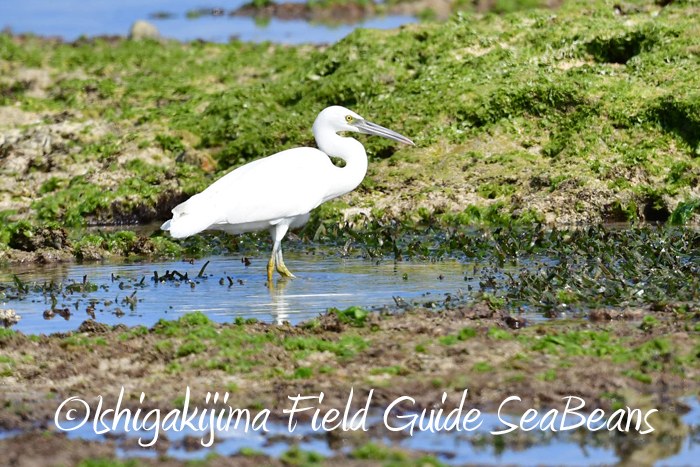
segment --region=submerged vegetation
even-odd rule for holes
[[[359,257],[374,261],[439,261],[450,258],[465,261],[463,273],[466,282],[479,284],[443,301],[430,301],[433,308],[452,308],[483,301],[494,307],[515,311],[521,307],[550,314],[567,311],[588,312],[599,309],[652,306],[656,308],[695,310],[700,290],[698,259],[700,248],[700,231],[685,227],[641,226],[623,229],[595,226],[571,230],[534,226],[515,226],[509,223],[502,226],[472,229],[441,227],[426,229],[395,221],[371,220],[359,230],[347,226],[319,225],[300,232],[301,239],[286,243],[289,249],[304,248],[315,253],[316,248],[336,257]],[[266,234],[231,237],[223,234],[179,240],[165,238],[159,230],[148,237],[129,232],[89,234],[72,240],[66,230],[56,226],[34,227],[25,221],[0,229],[0,239],[16,250],[4,250],[8,258],[20,261],[28,257],[43,261],[55,259],[100,259],[115,255],[141,258],[150,256],[193,257],[215,254],[265,256],[270,245]],[[64,292],[36,284],[23,284],[15,282],[11,284],[0,284],[0,292],[8,292],[8,296],[26,298],[28,289],[42,295]],[[351,308],[345,311],[331,310],[341,322],[363,327],[366,322],[366,310]],[[188,282],[197,277],[193,269],[190,277],[177,271],[156,273],[148,282]],[[235,280],[225,275],[212,278],[223,287],[235,284]],[[95,308],[95,303],[86,302],[85,306]]]

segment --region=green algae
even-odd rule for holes
[[[392,178],[449,183],[470,154],[481,154],[465,172],[471,189],[485,200],[477,208],[489,207],[491,199],[503,202],[505,213],[520,213],[519,201],[537,177],[576,181],[581,191],[625,179],[630,185],[617,185],[614,198],[579,207],[578,216],[593,208],[603,217],[614,200],[628,207],[630,196],[641,209],[625,211],[630,218],[654,218],[654,208],[645,215],[644,206],[661,202],[660,212],[672,213],[697,181],[700,98],[691,83],[698,70],[696,56],[700,39],[687,2],[662,7],[640,0],[628,14],[618,16],[610,3],[570,1],[556,11],[530,10],[498,16],[461,12],[447,22],[408,26],[395,31],[358,30],[329,48],[258,45],[235,42],[224,45],[89,40],[75,45],[44,42],[30,38],[19,43],[5,34],[0,38],[0,59],[25,66],[50,67],[58,74],[82,70],[88,77],[59,79],[44,99],[29,98],[19,91],[9,94],[11,103],[75,109],[119,123],[160,126],[154,142],[171,155],[192,148],[213,152],[223,170],[293,146],[313,144],[309,128],[318,111],[330,104],[348,105],[369,118],[415,138],[418,148],[402,148],[379,138],[362,139],[379,171],[370,173],[357,202],[367,207],[370,195],[392,183]],[[58,186],[34,206],[44,218],[83,222],[110,201],[93,188],[75,182],[73,187]],[[83,157],[110,159],[120,147],[112,136],[83,148]],[[153,188],[139,183],[119,193],[119,197],[134,196],[152,204]],[[87,190],[95,200],[88,202],[77,200],[77,188]],[[650,200],[640,186],[668,196]],[[544,207],[536,204],[524,207],[542,215]],[[449,164],[450,171],[438,170],[436,161]],[[176,135],[177,131],[194,135],[191,140]],[[542,189],[561,191],[555,182]],[[561,209],[576,216],[574,205]],[[678,215],[675,220],[687,221],[693,217]],[[389,172],[390,161],[399,162]],[[510,10],[506,1],[500,10]]]
[[[604,331],[573,331],[571,332],[550,334],[533,338],[528,334],[517,337],[521,342],[527,345],[531,345],[530,350],[537,352],[546,352],[554,355],[579,356],[591,356],[601,358],[608,358],[617,365],[632,364],[637,368],[629,368],[621,371],[622,375],[649,384],[654,380],[654,373],[660,371],[673,371],[683,375],[683,369],[686,365],[695,366],[698,362],[698,353],[692,349],[688,354],[681,351],[666,338],[657,338],[636,346],[631,346],[622,339],[613,339],[611,333]],[[644,321],[649,322],[649,318],[656,319],[651,316],[647,316]],[[572,364],[567,362],[567,366]]]
[[[469,328],[464,328],[459,332],[457,336],[458,340],[462,340],[462,341],[466,340],[471,339],[477,336],[477,334],[476,330]]]
[[[168,194],[163,192],[162,184],[164,180],[173,178],[184,181],[181,190],[184,195],[192,195],[205,188],[207,183],[202,172],[190,166],[182,165],[173,170],[151,165],[135,159],[123,166],[132,176],[125,178],[116,190],[106,190],[101,186],[86,180],[88,174],[77,176],[69,180],[63,189],[53,189],[50,194],[34,202],[31,207],[36,210],[37,219],[44,221],[59,221],[64,225],[69,227],[82,226],[88,223],[110,224],[114,222],[116,208],[122,222],[125,214],[127,218],[132,214],[132,221],[151,221],[155,215],[138,216],[137,211],[166,202]]]
[[[490,372],[494,371],[494,367],[492,367],[489,363],[485,362],[479,362],[473,366],[472,370],[476,372]]]
[[[342,358],[349,358],[368,347],[368,341],[356,335],[343,335],[337,342],[311,337],[292,337],[283,339],[282,345],[286,351],[304,351],[309,353],[314,352],[330,352]]]
[[[506,340],[511,339],[511,335],[506,331],[498,328],[492,328],[488,330],[487,336],[493,339],[502,340]]]
[[[610,334],[606,332],[586,331],[576,331],[563,334],[547,335],[535,341],[530,350],[537,351],[542,351],[557,355],[561,352],[568,356],[579,355],[591,355],[601,357],[607,355],[620,354],[626,351],[625,347],[620,344],[611,342]]]
[[[366,443],[354,449],[350,455],[353,459],[368,459],[384,461],[402,461],[406,460],[406,455],[399,451],[389,448],[385,446],[373,443]]]
[[[292,446],[291,448],[282,454],[280,458],[285,465],[296,466],[310,466],[319,465],[324,461],[324,457],[319,454],[312,451],[305,451],[296,446]]]
[[[135,459],[125,460],[101,459],[88,459],[81,461],[78,465],[78,467],[138,467],[142,465],[139,461]]]
[[[368,312],[360,307],[350,307],[344,310],[334,309],[329,310],[329,312],[337,315],[340,322],[350,324],[355,327],[364,327]]]
[[[455,344],[459,341],[458,337],[454,335],[446,335],[448,336],[443,336],[438,338],[438,342],[443,345],[446,346],[451,346]]]
[[[395,366],[376,368],[372,368],[369,373],[372,375],[379,375],[383,374],[394,375],[406,374],[407,370],[401,366],[393,365]]]
[[[85,348],[92,352],[97,346],[106,346],[107,344],[104,338],[98,337],[93,338],[70,336],[62,340],[59,345],[63,348],[69,350],[77,348]]]
[[[203,352],[207,348],[202,342],[198,341],[191,341],[185,343],[178,348],[176,352],[176,357],[184,357],[189,355],[196,354]]]
[[[306,367],[298,367],[291,376],[292,379],[308,379],[313,377],[314,376],[314,372],[312,368]]]

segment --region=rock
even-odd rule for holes
[[[16,126],[37,124],[42,122],[41,115],[37,113],[24,111],[18,108],[10,106],[2,106],[0,109],[0,127],[11,127]],[[22,132],[19,128],[14,130],[9,130],[0,135],[0,146],[6,142],[10,144],[20,140]]]
[[[67,321],[69,321],[70,320],[71,312],[69,308],[63,308],[61,309],[57,308],[52,310],[55,312],[55,313],[63,318]]]
[[[26,68],[28,69],[20,69],[15,76],[16,81],[20,83],[25,83],[27,88],[24,93],[26,96],[37,98],[45,98],[47,95],[45,90],[52,85],[52,81],[50,73],[48,70],[44,69]]]
[[[179,162],[195,166],[200,168],[206,172],[211,173],[215,172],[218,168],[218,164],[214,158],[210,155],[202,152],[184,151],[177,157],[176,161]]]
[[[129,35],[129,39],[136,41],[147,39],[156,40],[160,40],[160,34],[156,26],[149,22],[144,20],[137,20],[131,26]]]
[[[7,327],[11,326],[17,323],[21,318],[13,309],[0,309],[0,324],[1,324]]]
[[[99,334],[103,334],[111,331],[112,327],[103,323],[99,323],[94,320],[90,319],[83,322],[78,329],[78,332],[82,333]]]
[[[44,249],[53,249],[57,250],[72,249],[72,244],[68,238],[68,233],[64,228],[58,227],[36,227],[29,225],[18,227],[16,232],[12,233],[6,243],[12,248],[23,251],[32,252]]]
[[[521,329],[528,325],[529,323],[525,318],[509,315],[504,318],[505,324],[511,329]]]
[[[90,260],[90,261],[102,259],[108,254],[100,248],[96,246],[92,245],[79,245],[76,250],[75,255],[78,259],[83,260]]]
[[[69,249],[63,249],[63,250],[52,248],[43,248],[36,251],[36,261],[40,263],[47,264],[61,262],[69,262],[73,260],[74,256],[73,251]]]
[[[589,320],[594,322],[597,321],[626,320],[632,320],[641,318],[643,314],[641,310],[637,309],[628,309],[630,308],[622,310],[606,309],[594,309],[589,311],[587,316]]]

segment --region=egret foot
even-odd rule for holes
[[[284,263],[282,253],[280,248],[276,256],[277,264],[276,268],[278,273],[284,277],[293,278],[297,277],[291,273]]]
[[[277,272],[284,277],[295,278],[297,277],[289,271],[286,266],[282,263],[277,265]]]

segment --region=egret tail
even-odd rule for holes
[[[162,229],[169,231],[172,237],[177,238],[183,238],[191,236],[207,229],[219,220],[219,215],[216,211],[211,209],[207,202],[208,200],[200,195],[196,195],[185,202],[179,205],[172,210],[173,218],[163,224]]]
[[[203,191],[173,209],[172,219],[161,226],[175,238],[189,237],[205,230],[217,230],[232,234],[269,230],[273,238],[273,247],[267,270],[268,283],[272,286],[272,275],[275,269],[284,277],[294,277],[284,263],[280,244],[288,229],[300,227],[309,220],[310,212],[321,204],[349,193],[359,186],[366,174],[368,166],[367,154],[362,144],[357,140],[338,133],[350,132],[381,136],[398,142],[413,145],[412,141],[403,135],[368,121],[350,110],[339,106],[332,106],[323,110],[315,120],[312,129],[318,148],[305,147],[289,149],[255,160],[237,168],[220,178]],[[339,158],[345,161],[343,168],[335,166],[330,158]]]

